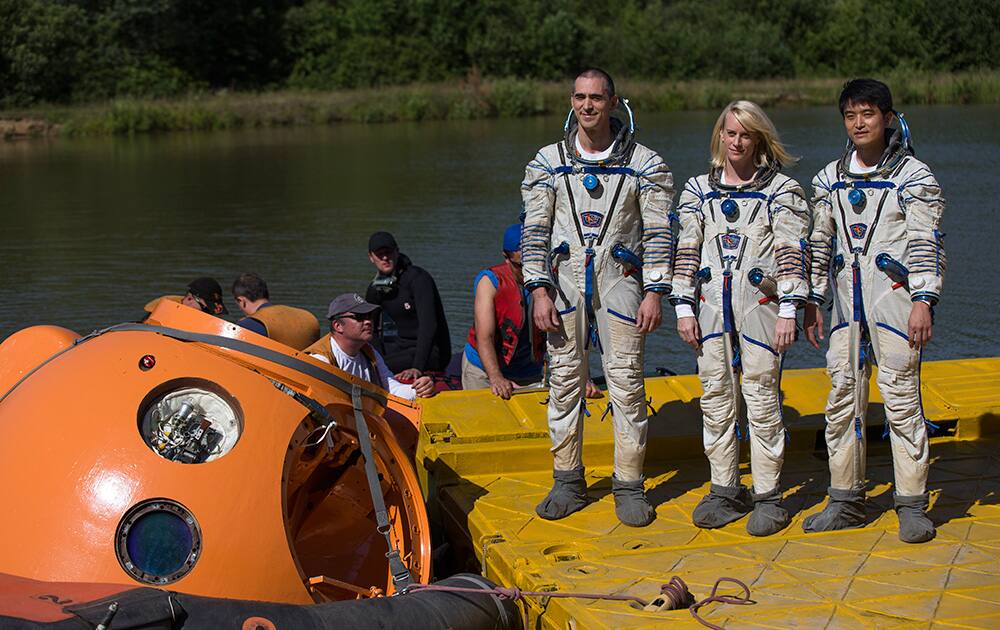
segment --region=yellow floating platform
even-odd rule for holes
[[[935,540],[917,546],[898,541],[896,516],[892,509],[892,466],[887,441],[879,442],[884,415],[873,379],[868,422],[869,524],[863,529],[806,535],[801,528],[803,518],[822,509],[829,478],[822,439],[823,409],[830,383],[823,370],[787,370],[783,376],[784,418],[791,436],[782,477],[786,507],[795,514],[792,525],[768,539],[748,536],[743,519],[719,530],[701,530],[691,525],[691,511],[709,487],[709,470],[701,447],[700,385],[695,375],[647,379],[647,395],[656,414],[651,417],[645,474],[647,493],[659,516],[650,527],[636,529],[621,525],[615,517],[610,485],[613,445],[610,419],[600,420],[608,399],[591,400],[585,426],[585,459],[592,505],[556,523],[539,519],[533,509],[551,487],[551,459],[545,414],[546,392],[521,393],[504,402],[485,391],[445,393],[425,402],[417,463],[430,512],[456,553],[497,583],[526,590],[629,594],[651,601],[673,574],[683,578],[696,598],[706,597],[719,576],[735,577],[750,586],[754,606],[708,605],[699,612],[707,621],[728,628],[1000,628],[1000,358],[930,362],[923,365],[923,400],[926,416],[940,426],[931,448],[931,516],[939,530]],[[628,602],[530,597],[526,609],[530,628],[701,628],[687,610],[647,613]],[[740,465],[749,485],[749,465]]]

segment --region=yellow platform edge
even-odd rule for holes
[[[892,465],[886,447],[877,442],[884,416],[873,380],[869,420],[868,492],[870,524],[859,530],[805,535],[801,519],[822,508],[829,474],[816,442],[830,381],[823,370],[787,370],[783,377],[783,414],[791,439],[782,478],[786,507],[796,515],[793,523],[777,535],[761,539],[746,535],[744,519],[719,530],[700,530],[691,525],[690,512],[708,489],[708,467],[701,452],[699,384],[695,376],[650,378],[646,385],[652,408],[646,470],[648,495],[657,508],[658,520],[645,529],[626,528],[615,519],[610,484],[613,445],[609,420],[599,421],[607,398],[592,401],[585,427],[585,459],[592,505],[560,522],[537,519],[533,510],[551,485],[551,468],[543,392],[519,394],[506,403],[485,391],[445,393],[425,403],[416,461],[432,518],[453,548],[452,557],[501,584],[523,589],[625,593],[651,600],[671,575],[680,575],[698,598],[706,596],[717,576],[737,577],[750,585],[756,605],[743,607],[712,605],[702,613],[715,624],[737,628],[1000,627],[1000,378],[1000,358],[926,362],[922,370],[922,397],[926,416],[943,428],[931,446],[931,516],[939,528],[936,540],[916,546],[898,542],[891,492]],[[525,598],[530,628],[617,628],[700,627],[687,612],[645,613],[625,603],[566,599]],[[744,483],[749,483],[749,467],[743,462]]]

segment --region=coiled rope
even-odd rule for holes
[[[738,605],[749,605],[757,603],[750,599],[750,590],[743,582],[735,578],[721,577],[716,581],[709,596],[701,600],[696,601],[683,580],[677,576],[673,576],[668,583],[662,585],[660,595],[649,602],[637,596],[616,594],[549,591],[525,591],[515,587],[495,587],[491,589],[482,589],[458,587],[430,584],[412,584],[400,594],[412,593],[421,590],[445,592],[494,595],[501,598],[516,601],[526,597],[570,598],[636,602],[644,610],[653,612],[677,610],[687,607],[696,621],[713,630],[724,630],[723,628],[707,621],[697,614],[699,609],[711,603],[720,603]],[[743,595],[719,595],[718,591],[723,582],[732,582],[742,589]]]

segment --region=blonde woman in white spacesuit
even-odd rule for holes
[[[805,531],[827,531],[860,526],[865,524],[865,420],[871,363],[878,363],[877,383],[883,398],[894,469],[894,501],[899,520],[899,539],[912,544],[933,539],[936,530],[926,514],[928,506],[927,481],[929,462],[929,442],[920,396],[920,352],[932,337],[933,309],[942,291],[946,260],[940,224],[945,205],[940,186],[927,165],[915,158],[906,122],[893,108],[891,92],[884,83],[870,79],[857,79],[846,83],[838,102],[849,141],[848,150],[814,177],[814,225],[810,239],[812,292],[804,321],[807,339],[818,348],[817,334],[822,339],[822,306],[831,283],[833,298],[827,368],[832,384],[826,408],[826,438],[831,476],[828,504],[823,511],[804,519]]]
[[[704,447],[711,467],[711,489],[693,511],[693,524],[703,528],[718,528],[752,512],[746,526],[748,534],[768,536],[786,527],[791,518],[783,506],[779,478],[784,456],[785,438],[780,399],[780,378],[783,353],[795,340],[796,310],[809,296],[805,255],[810,219],[808,205],[800,185],[779,171],[797,161],[784,148],[772,122],[757,104],[747,101],[736,101],[723,108],[711,136],[711,171],[687,181],[676,208],[680,228],[675,258],[671,302],[676,308],[678,334],[698,352],[698,373],[704,390],[701,399]],[[740,481],[739,454],[741,392],[746,404],[753,484],[752,494]]]

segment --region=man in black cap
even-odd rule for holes
[[[348,373],[379,386],[395,396],[411,400],[417,397],[430,397],[437,394],[432,379],[426,375],[416,378],[411,385],[401,383],[392,375],[381,356],[370,344],[374,336],[375,322],[379,314],[379,307],[366,301],[357,293],[346,293],[336,297],[329,305],[330,332],[304,351],[317,359],[336,366]]]
[[[174,295],[166,295],[155,299],[146,304],[144,308],[146,313],[142,320],[144,321],[163,300],[178,302],[186,306],[200,310],[211,315],[217,316],[229,313],[223,302],[221,285],[211,277],[202,277],[193,281],[188,285],[186,294],[182,296]]]
[[[427,271],[412,264],[409,258],[400,252],[396,240],[389,232],[375,232],[369,239],[369,259],[378,272],[367,290],[366,300],[382,308],[382,327],[375,344],[385,357],[385,361],[391,371],[404,380],[416,378],[426,371],[443,371],[451,358],[451,343],[443,306],[433,278]]]

